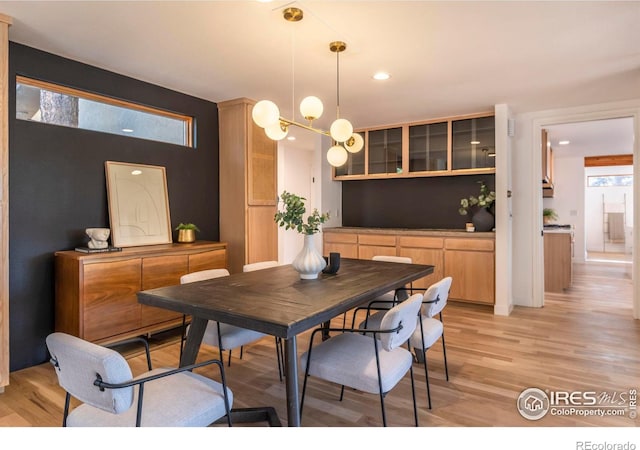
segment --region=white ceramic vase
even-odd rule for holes
[[[319,274],[326,266],[326,262],[320,253],[316,250],[314,242],[314,236],[304,234],[304,245],[301,251],[292,262],[292,266],[300,275],[300,279],[317,279]]]

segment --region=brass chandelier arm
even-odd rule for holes
[[[307,125],[291,120],[281,117],[279,119],[281,123],[285,125],[285,126],[294,125],[301,128],[318,133],[323,135],[330,136],[330,132],[315,128],[309,125]]]

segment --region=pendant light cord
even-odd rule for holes
[[[340,101],[340,87],[339,66],[339,57],[340,51],[336,52],[337,64],[337,69],[336,73],[337,85],[337,120],[340,116],[340,105],[339,107]]]

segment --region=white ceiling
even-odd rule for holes
[[[294,107],[305,96],[315,94],[325,102],[325,116],[315,125],[327,127],[336,114],[336,56],[327,49],[331,41],[344,40],[349,48],[340,55],[340,116],[350,119],[356,128],[422,120],[491,110],[496,103],[507,103],[515,113],[640,98],[640,1],[561,2],[557,1],[438,2],[422,1],[275,1],[268,3],[237,1],[74,1],[68,2],[0,1],[0,12],[14,18],[9,33],[10,40],[215,102],[240,97],[275,100],[283,116],[302,121]],[[291,23],[281,18],[284,5],[302,8],[305,16],[301,22]],[[370,78],[377,69],[391,72],[391,79],[384,83]]]

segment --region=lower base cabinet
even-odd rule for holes
[[[414,232],[407,230],[398,231],[389,229],[381,233],[379,229],[364,233],[361,229],[323,229],[324,245],[324,254],[331,252],[340,252],[342,257],[365,259],[370,259],[376,255],[385,255],[410,257],[415,264],[434,265],[434,273],[412,283],[414,287],[427,287],[446,276],[451,276],[454,280],[451,288],[450,299],[465,302],[490,305],[495,304],[495,237],[493,233],[476,233],[456,232],[426,231]]]
[[[138,291],[179,284],[181,276],[187,273],[208,269],[227,267],[227,252],[225,243],[197,241],[190,244],[168,244],[126,248],[119,252],[86,254],[74,251],[60,251],[55,254],[55,330],[71,334],[92,342],[108,343],[172,328],[182,323],[182,315],[171,311],[139,304],[137,300]]]

